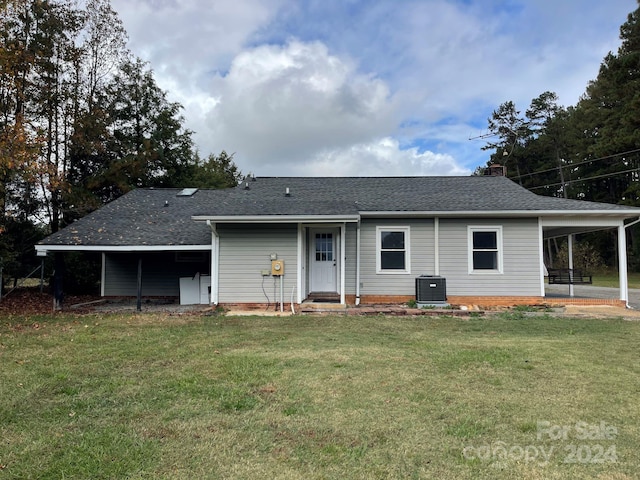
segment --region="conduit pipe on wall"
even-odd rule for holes
[[[356,227],[356,295],[355,304],[356,306],[360,305],[360,274],[361,252],[360,244],[361,240],[361,223],[359,218]]]

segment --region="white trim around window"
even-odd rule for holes
[[[468,226],[468,270],[470,274],[503,274],[503,237],[502,226],[490,226],[480,225],[478,226]]]
[[[411,274],[410,242],[410,227],[406,226],[376,226],[376,274]]]

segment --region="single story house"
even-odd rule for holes
[[[35,247],[40,256],[71,251],[93,251],[102,253],[102,296],[180,296],[182,303],[266,305],[300,304],[313,298],[350,305],[405,302],[416,297],[417,277],[426,278],[427,286],[446,291],[446,301],[452,304],[528,304],[544,302],[546,269],[543,258],[545,240],[595,230],[616,229],[618,239],[620,291],[618,302],[628,302],[625,228],[640,217],[640,208],[539,196],[525,189],[503,176],[451,177],[250,177],[234,188],[219,190],[187,189],[136,189],[39,242]]]

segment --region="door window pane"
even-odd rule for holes
[[[334,257],[333,246],[333,233],[317,233],[315,236],[315,251],[316,261],[333,261]]]

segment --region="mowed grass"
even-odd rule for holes
[[[595,272],[592,277],[593,285],[596,286],[614,288],[619,288],[619,275],[617,271],[613,270],[604,270],[606,271]],[[636,272],[628,272],[628,287],[634,289],[640,289],[640,273]]]
[[[337,479],[402,478],[477,479],[636,478],[640,469],[640,361],[640,323],[618,319],[598,320],[527,316],[523,311],[484,318],[329,317],[218,317],[143,315],[16,317],[0,319],[0,478],[257,479]]]

